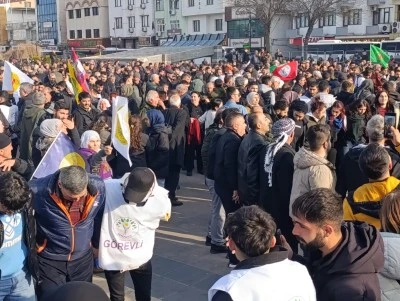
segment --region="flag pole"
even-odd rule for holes
[[[61,129],[51,144],[48,148],[45,154],[40,161],[30,179],[31,180],[33,179],[39,167],[48,154],[50,149],[51,149],[51,148],[62,132]]]

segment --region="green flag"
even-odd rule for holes
[[[389,54],[380,48],[374,45],[370,45],[370,61],[373,63],[378,63],[387,69],[390,58]]]

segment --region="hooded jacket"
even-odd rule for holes
[[[395,301],[400,300],[400,282],[399,284],[400,276],[400,234],[394,233],[382,232],[381,235],[383,239],[385,252],[384,253],[384,268],[378,276],[380,284],[382,301]]]
[[[361,144],[350,149],[344,157],[343,160],[343,164],[339,165],[336,190],[344,199],[348,191],[354,191],[358,188],[364,184],[368,183],[368,178],[364,175],[360,169],[359,164],[359,158],[362,152],[367,145]],[[390,173],[393,177],[400,178],[400,157],[398,152],[389,147],[386,147],[392,161],[392,168],[390,171]]]
[[[291,206],[298,197],[316,188],[328,188],[334,190],[336,183],[336,178],[335,167],[326,159],[319,156],[303,147],[296,154],[294,158],[294,169],[293,182],[290,200],[290,216],[291,214]]]
[[[382,238],[377,229],[365,223],[361,223],[343,222],[341,230],[343,236],[340,245],[331,253],[324,257],[319,250],[311,252],[308,265],[309,271],[314,283],[317,294],[317,300],[324,301],[379,301],[381,295],[377,273],[383,268],[384,262],[384,248]]]
[[[45,110],[34,105],[28,105],[23,113],[21,124],[21,131],[20,148],[19,146],[20,154],[20,158],[27,161],[32,161],[32,135],[33,131],[38,125],[38,123],[42,116],[46,113]]]
[[[344,220],[361,221],[369,223],[379,229],[382,227],[379,218],[379,214],[381,206],[381,202],[382,198],[394,190],[398,187],[400,188],[400,180],[392,176],[382,181],[368,183],[363,185],[353,192],[349,192],[349,193],[343,204]]]

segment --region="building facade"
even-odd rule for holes
[[[131,49],[146,46],[152,46],[155,42],[155,36],[154,5],[153,0],[108,0],[109,10],[109,29],[112,41],[112,46]]]
[[[10,1],[8,5],[3,6],[6,12],[6,25],[8,44],[12,46],[22,43],[29,42],[35,43],[37,39],[37,33],[36,10],[36,1],[32,0],[28,0],[24,1]]]
[[[42,47],[51,49],[56,46],[66,44],[67,40],[67,29],[65,9],[65,0],[39,0],[37,6],[38,37],[38,40]]]
[[[67,41],[68,47],[73,47],[81,51],[86,51],[95,52],[99,50],[99,47],[109,47],[111,43],[110,34],[108,4],[108,0],[79,0],[77,1],[67,1],[65,7],[67,30]]]
[[[383,39],[391,39],[396,37],[400,37],[400,1],[396,0],[349,0],[345,3],[329,12],[315,24],[311,37],[315,39],[327,37],[343,40],[354,41],[361,41],[365,40],[374,41],[379,41]],[[306,33],[308,25],[308,19],[307,14],[299,13],[292,16],[292,28],[286,31],[286,38],[291,39],[301,36],[304,37]]]
[[[158,40],[165,39],[165,38],[187,34],[187,19],[183,17],[182,1],[186,0],[155,0],[155,25],[156,39]]]

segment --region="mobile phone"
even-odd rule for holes
[[[276,240],[276,245],[278,246],[282,246],[281,236],[282,234],[280,229],[277,229],[276,232],[275,236]]]
[[[386,113],[384,117],[384,136],[390,138],[392,137],[392,134],[390,130],[391,126],[396,127],[396,114],[394,113]]]

